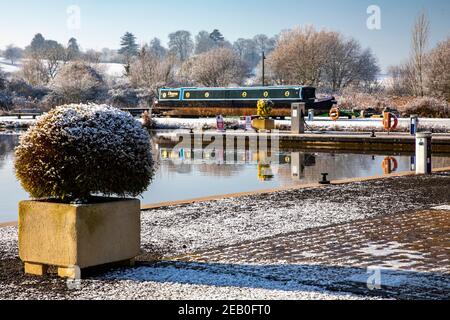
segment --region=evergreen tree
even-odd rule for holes
[[[222,34],[218,29],[214,29],[212,33],[211,32],[210,37],[217,45],[225,41],[224,36]]]
[[[71,38],[68,43],[67,50],[67,60],[72,60],[78,57],[80,53],[80,49],[76,39],[75,38]]]
[[[41,33],[37,33],[32,40],[30,47],[29,47],[31,52],[34,53],[38,53],[44,49],[45,47],[45,39]]]
[[[132,33],[128,32],[126,32],[124,36],[121,39],[121,47],[118,53],[124,56],[126,65],[125,69],[129,68],[130,63],[132,58],[138,54],[138,48],[139,48],[136,42],[136,38]]]

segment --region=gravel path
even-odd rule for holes
[[[23,275],[22,265],[17,256],[17,229],[13,227],[0,228],[0,299],[249,299],[362,299],[383,297],[376,295],[363,295],[353,288],[351,290],[344,285],[324,286],[319,279],[325,274],[333,274],[335,279],[345,279],[355,275],[351,268],[346,268],[344,273],[335,268],[312,269],[307,266],[286,265],[281,261],[270,267],[236,261],[229,265],[225,264],[191,263],[174,261],[175,257],[201,250],[206,251],[223,246],[235,245],[299,231],[320,228],[382,215],[419,210],[450,203],[450,174],[442,173],[427,177],[402,177],[314,189],[295,190],[177,206],[146,211],[142,215],[142,235],[143,253],[135,268],[96,271],[87,274],[87,278],[79,283],[69,282],[50,276],[41,279]],[[152,264],[155,257],[168,260]]]
[[[157,252],[164,257],[200,250],[239,243],[307,229],[315,228],[394,213],[425,209],[434,206],[450,203],[450,173],[442,173],[429,177],[401,177],[335,186],[330,186],[320,189],[300,189],[214,201],[204,202],[146,211],[142,216],[143,223],[142,236],[144,249],[149,252]]]

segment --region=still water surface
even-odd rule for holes
[[[159,159],[159,165],[153,181],[147,192],[142,195],[142,203],[147,204],[225,194],[305,184],[318,182],[321,178],[321,172],[328,172],[331,180],[347,178],[370,176],[393,172],[402,172],[411,170],[411,156],[396,156],[361,154],[329,153],[280,152],[268,158],[266,154],[251,152],[247,150],[236,150],[231,157],[227,156],[220,150],[215,150],[213,154],[200,152],[202,158],[198,161],[191,161],[189,151],[180,152],[154,144],[154,152]],[[17,221],[17,205],[19,201],[29,197],[15,178],[13,167],[14,149],[18,142],[19,135],[0,135],[0,222]],[[439,167],[450,166],[450,157],[433,157],[433,164],[435,168]]]

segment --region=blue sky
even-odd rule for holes
[[[189,30],[194,34],[201,30],[220,29],[227,39],[233,41],[240,37],[252,37],[256,34],[263,33],[273,36],[283,30],[307,24],[339,31],[358,40],[365,46],[371,47],[377,56],[383,68],[400,62],[407,57],[409,51],[411,26],[417,13],[424,8],[431,18],[431,45],[446,38],[450,33],[450,1],[446,0],[271,0],[126,0],[0,0],[0,49],[11,43],[22,47],[27,45],[35,33],[40,32],[47,38],[57,40],[65,44],[71,36],[76,37],[83,48],[100,49],[104,47],[117,48],[120,36],[127,31],[135,33],[140,43],[147,42],[154,37],[159,37],[166,43],[168,33],[181,29]],[[366,23],[368,16],[366,10],[369,5],[378,5],[381,9],[381,30],[368,30]],[[77,5],[80,9],[81,30],[72,30],[67,27],[69,16],[66,11],[70,5]]]

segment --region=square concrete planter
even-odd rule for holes
[[[19,203],[19,252],[20,258],[25,264],[25,274],[43,275],[49,266],[56,266],[60,277],[81,278],[80,269],[119,262],[126,262],[133,263],[135,258],[140,252],[140,201],[134,199],[126,200],[105,198],[93,204],[79,205],[40,201],[24,201]]]
[[[275,121],[270,119],[256,119],[252,121],[252,126],[257,130],[267,130],[267,131],[276,129],[275,128]]]

